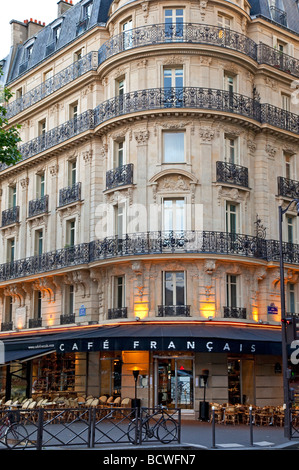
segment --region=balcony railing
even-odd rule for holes
[[[270,11],[273,22],[274,21],[284,26],[287,26],[287,17],[286,12],[274,6],[270,6]]]
[[[278,177],[278,195],[290,198],[298,198],[299,196],[299,181],[296,181],[288,178],[282,177]]]
[[[268,104],[261,104],[256,100],[239,94],[217,89],[188,87],[179,88],[157,88],[134,91],[110,99],[100,104],[93,110],[88,110],[77,117],[20,146],[19,149],[23,160],[29,158],[66,141],[86,131],[91,130],[109,120],[124,115],[139,112],[185,108],[190,109],[214,111],[221,113],[230,113],[247,118],[298,134],[299,134],[299,122],[298,115]],[[0,171],[6,169],[8,165],[0,164]]]
[[[62,207],[69,204],[80,201],[81,199],[81,183],[79,182],[71,186],[60,189],[59,194],[59,207]]]
[[[19,206],[16,206],[12,207],[3,211],[2,212],[2,227],[10,225],[19,222]]]
[[[121,186],[133,184],[133,164],[126,164],[115,169],[109,170],[106,174],[106,189],[112,189]]]
[[[13,330],[13,322],[11,321],[7,322],[5,322],[1,323],[1,331],[8,331]]]
[[[6,118],[10,118],[14,116],[50,95],[63,87],[77,78],[92,70],[96,70],[98,63],[98,53],[93,51],[89,53],[80,59],[45,81],[30,91],[24,94],[23,96],[8,104]]]
[[[61,325],[75,323],[75,315],[74,313],[72,314],[64,315],[60,315],[60,323]]]
[[[108,309],[108,319],[114,319],[127,318],[127,307],[116,307],[118,308],[114,308]]]
[[[276,48],[274,48],[262,43],[257,46],[258,48],[258,62],[262,64],[266,64],[276,68],[280,70],[291,74],[298,77],[299,75],[299,60],[280,51]]]
[[[233,30],[211,25],[186,23],[176,24],[164,24],[145,25],[144,26],[127,31],[113,37],[102,45],[99,51],[99,64],[103,63],[105,60],[114,55],[129,49],[151,45],[164,45],[167,43],[180,43],[203,44],[214,45],[227,48],[241,52],[256,60],[256,43],[248,37]]]
[[[172,316],[180,316],[189,317],[190,315],[190,305],[159,305],[158,307],[158,311],[157,316],[161,317]]]
[[[28,326],[30,328],[37,328],[42,327],[42,318],[38,318],[34,319],[30,318],[32,319],[29,319]]]
[[[248,188],[249,187],[248,178],[248,168],[231,163],[220,161],[216,161],[216,178],[217,182],[226,183],[232,184]]]
[[[224,318],[233,318],[246,319],[246,308],[238,307],[231,307],[225,306],[224,309]]]
[[[121,238],[115,237],[108,237],[104,239],[67,247],[38,255],[9,262],[0,265],[0,282],[9,280],[62,269],[66,267],[79,266],[94,264],[99,261],[121,257],[160,254],[177,254],[181,256],[183,253],[225,255],[249,258],[255,258],[261,260],[279,262],[279,240],[268,240],[255,236],[225,232],[207,231],[194,231],[164,232],[158,231],[156,232],[148,232],[128,234]],[[299,244],[283,242],[283,256],[286,263],[299,264]]]
[[[29,201],[29,205],[28,218],[32,217],[48,212],[48,195],[45,195],[45,196]]]

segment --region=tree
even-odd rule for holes
[[[21,140],[18,129],[22,128],[18,123],[16,126],[8,127],[8,119],[6,118],[7,110],[5,106],[8,102],[12,95],[11,91],[7,87],[3,86],[0,91],[1,95],[0,98],[0,162],[5,164],[9,166],[14,164],[18,162],[22,157],[18,149],[17,145]],[[0,76],[3,74],[0,69]]]

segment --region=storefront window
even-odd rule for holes
[[[86,387],[86,378],[87,374],[86,359],[86,354],[82,353],[57,354],[55,353],[33,360],[32,371],[32,393],[42,393],[55,391],[60,392],[70,392],[85,393]]]

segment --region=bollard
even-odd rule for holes
[[[252,406],[249,407],[249,412],[250,428],[250,446],[253,446],[253,430],[252,413]]]
[[[212,406],[212,448],[216,448],[215,441],[215,408],[216,407]]]

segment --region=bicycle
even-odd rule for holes
[[[2,425],[0,425],[0,442],[3,442],[4,445],[10,449],[22,447],[20,448],[24,449],[27,447],[29,439],[28,431],[24,425],[20,424],[20,417],[18,412],[14,412],[10,411],[7,414]]]
[[[155,437],[162,443],[167,444],[177,439],[178,431],[178,425],[176,421],[170,416],[165,412],[165,407],[161,406],[152,414],[146,413],[146,417],[143,419],[139,417],[132,420],[132,421],[129,425],[127,434],[130,442],[134,444],[142,442],[147,438],[151,439],[151,438]],[[151,427],[150,423],[151,420],[155,420],[155,424]],[[165,413],[167,416],[165,419]]]

